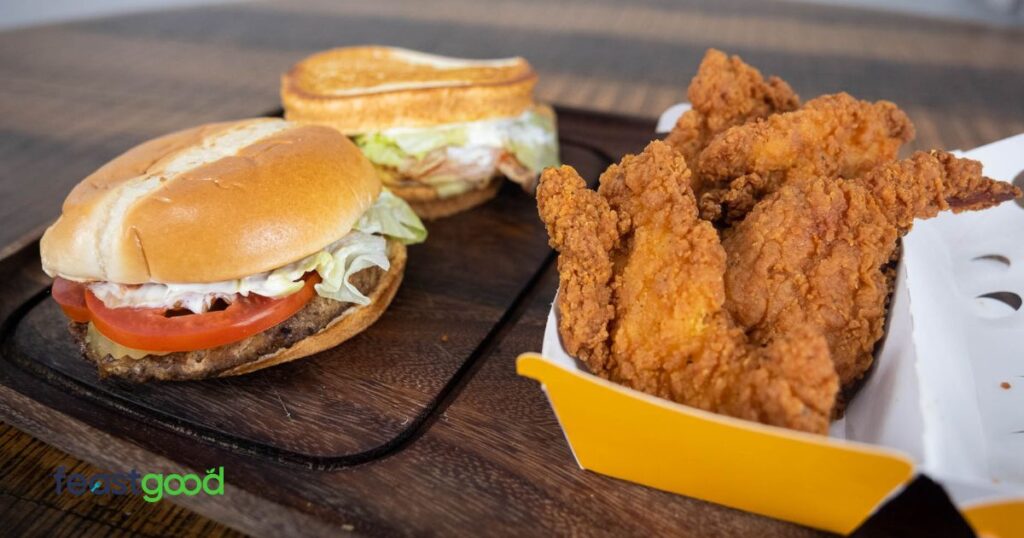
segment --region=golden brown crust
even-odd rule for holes
[[[328,125],[349,135],[395,127],[417,127],[519,115],[533,104],[533,91],[537,77],[529,64],[522,57],[504,60],[476,61],[423,56],[451,64],[443,69],[418,59],[420,53],[393,48],[369,46],[333,49],[315,54],[298,63],[281,78],[281,97],[287,119],[301,122]]]
[[[203,139],[215,136],[242,122],[218,122],[192,127],[171,133],[140,143],[105,164],[77,184],[68,195],[61,209],[66,211],[72,208],[90,203],[110,190],[135,177],[146,174],[147,170],[156,168],[161,161],[187,148],[200,143]]]
[[[561,339],[567,351],[584,362],[592,373],[608,378],[614,366],[609,340],[610,336],[609,326],[615,316],[612,292],[614,273],[614,258],[621,245],[621,232],[628,222],[612,210],[607,199],[587,187],[585,182],[572,167],[564,165],[544,171],[537,193],[538,211],[548,233],[550,246],[560,252],[558,262],[559,280],[558,303],[559,313],[558,322]]]
[[[776,77],[764,78],[759,70],[745,63],[737,56],[729,56],[717,49],[708,49],[688,89],[688,98],[693,108],[684,113],[667,137],[666,142],[683,155],[689,166],[696,166],[696,159],[700,152],[714,136],[730,127],[778,113],[797,109],[800,104],[799,97],[786,82]],[[700,195],[700,185],[695,185],[695,192]]]
[[[887,297],[891,296],[892,270],[890,263],[897,258],[898,238],[909,230],[915,219],[930,218],[945,210],[980,210],[1021,195],[1013,185],[984,177],[980,163],[939,151],[914,153],[910,158],[878,166],[860,178],[815,177],[787,184],[757,203],[744,219],[730,228],[722,242],[730,260],[725,277],[728,310],[751,336],[765,344],[797,327],[811,327],[825,335],[843,388],[852,386],[867,372],[874,359],[875,346],[884,334]],[[973,203],[957,208],[955,202],[968,199]]]
[[[767,347],[752,343],[723,307],[725,292],[723,277],[728,262],[713,225],[699,218],[684,158],[663,142],[654,140],[640,155],[629,155],[601,175],[599,189],[595,194],[571,167],[545,169],[538,192],[538,208],[549,233],[552,246],[559,251],[559,333],[563,343],[597,375],[650,394],[709,411],[810,432],[826,433],[838,385],[825,338],[806,327],[781,336]]]
[[[443,198],[439,197],[436,190],[416,186],[408,188],[403,187],[391,188],[392,192],[406,200],[418,216],[426,220],[433,220],[450,216],[480,205],[495,197],[501,188],[503,181],[501,177],[491,179],[485,186],[455,196]]]
[[[108,163],[75,187],[65,202],[62,217],[42,236],[40,253],[46,273],[81,280],[97,280],[131,284],[150,282],[197,283],[234,279],[280,267],[319,250],[346,234],[379,194],[381,183],[373,168],[353,143],[335,130],[268,119],[259,119],[200,126],[143,143]]]
[[[714,137],[702,151],[697,164],[704,191],[701,202],[704,219],[725,218],[726,223],[739,221],[755,204],[784,185],[814,177],[859,177],[876,167],[893,161],[902,145],[914,138],[914,128],[907,115],[894,104],[887,101],[870,102],[857,100],[845,92],[818,97],[808,102],[800,110],[772,115],[763,120],[733,127]]]

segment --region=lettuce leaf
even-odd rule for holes
[[[540,173],[543,169],[560,165],[554,117],[531,110],[522,116],[520,120],[509,126],[507,149],[527,168],[536,173]]]
[[[389,190],[384,187],[375,203],[367,210],[356,224],[353,229],[369,234],[381,234],[395,239],[407,245],[423,242],[427,236],[427,230],[422,222],[405,200],[395,195]]]
[[[411,167],[429,153],[437,149],[447,147],[500,147],[512,153],[525,166],[537,174],[546,167],[559,165],[557,139],[554,116],[547,107],[535,107],[514,118],[503,118],[419,128],[398,128],[355,136],[354,141],[371,161],[377,164],[403,170]]]
[[[466,126],[461,124],[428,128],[400,129],[358,135],[353,138],[354,143],[359,147],[371,162],[381,165],[399,168],[409,164],[410,160],[420,160],[428,153],[436,149],[449,146],[461,146],[466,144],[468,139]]]
[[[263,287],[275,297],[288,295],[298,291],[304,284],[300,278],[307,272],[316,271],[322,279],[314,288],[321,297],[362,305],[369,304],[370,300],[348,281],[351,276],[364,269],[376,266],[386,271],[390,268],[385,237],[357,231],[353,231],[323,250],[294,263],[271,272],[267,276]]]
[[[393,141],[396,146],[406,153],[420,159],[429,152],[435,149],[448,146],[462,146],[469,143],[466,125],[456,124],[423,129],[396,129],[388,133],[388,137]]]
[[[300,277],[307,272],[316,270],[323,280],[314,287],[321,297],[363,305],[371,301],[349,282],[349,278],[360,271],[375,266],[387,271],[391,265],[387,256],[386,236],[408,245],[423,242],[427,236],[427,230],[420,219],[406,202],[385,188],[374,203],[362,216],[349,234],[321,251],[304,259],[272,272],[267,276],[264,286],[273,290],[280,290],[282,296],[298,291],[302,285]]]
[[[401,167],[408,157],[408,154],[401,149],[393,139],[387,137],[380,133],[371,133],[369,134],[359,135],[353,138],[354,143],[359,147],[367,158],[374,163],[395,168]]]
[[[378,235],[372,235],[360,232],[352,232],[339,241],[335,243],[329,259],[322,257],[316,269],[323,281],[315,285],[316,292],[322,297],[366,306],[372,301],[363,294],[349,281],[350,277],[362,270],[372,267],[379,267],[385,271],[390,268],[390,262],[387,256],[386,238]]]

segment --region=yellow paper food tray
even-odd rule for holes
[[[956,220],[967,216],[975,233],[980,222],[998,223],[1002,227],[1017,226],[1024,238],[1024,210],[1011,203],[984,212],[943,217],[919,223],[904,244],[904,258],[900,265],[890,312],[889,329],[878,357],[879,366],[851,404],[847,418],[834,424],[828,437],[787,430],[713,414],[636,391],[594,376],[564,351],[557,332],[556,307],[550,311],[541,354],[526,353],[517,358],[518,373],[541,382],[578,464],[583,468],[644,485],[838,533],[850,533],[921,472],[941,483],[979,536],[1024,537],[1024,485],[1016,480],[1018,467],[1024,477],[1024,451],[1016,459],[995,457],[987,467],[957,460],[941,437],[943,429],[953,432],[987,425],[937,423],[931,408],[974,402],[968,399],[935,404],[928,382],[941,382],[943,376],[928,372],[931,362],[919,360],[919,354],[942,355],[935,347],[943,345],[964,353],[979,353],[977,346],[1008,346],[999,336],[984,335],[987,342],[968,344],[930,333],[947,321],[940,307],[923,300],[935,285],[957,285],[942,281],[935,252],[964,240]],[[1024,134],[970,152],[967,156],[984,161],[987,175],[1012,180],[1015,168],[1024,168]],[[1006,276],[1000,284],[1024,292],[1024,246],[986,245],[971,239],[971,249],[992,249],[1022,267],[1020,283]],[[1024,339],[1024,312],[1014,312],[996,328],[1007,338]],[[971,369],[965,357],[945,351],[957,365]],[[915,301],[940,310],[922,313],[913,308]],[[1001,437],[983,446],[993,454],[1003,442]],[[1024,379],[1015,397],[1024,397]],[[915,248],[928,250],[927,256],[914,254]],[[953,256],[947,256],[950,268],[958,265]],[[928,345],[914,345],[923,338]]]

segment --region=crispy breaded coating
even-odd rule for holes
[[[815,178],[799,184],[785,186],[757,205],[742,222],[737,223],[722,241],[729,258],[725,276],[726,306],[739,324],[747,328],[756,340],[769,341],[795,327],[818,327],[826,334],[837,371],[844,386],[858,378],[870,363],[874,346],[882,334],[890,277],[884,270],[896,247],[898,235],[871,194],[864,188],[846,181]]]
[[[758,70],[746,64],[737,56],[728,56],[719,50],[708,49],[688,89],[688,96],[692,109],[683,114],[665,140],[691,164],[713,136],[731,127],[775,113],[795,110],[800,106],[799,98],[785,81],[773,76],[766,81]]]
[[[974,160],[956,157],[948,152],[935,150],[930,152],[917,152],[910,158],[873,170],[858,180],[872,192],[883,208],[891,222],[904,233],[911,228],[914,219],[931,218],[941,211],[951,209],[957,213],[969,210],[981,210],[1020,196],[1020,190],[1010,183],[992,180],[983,175],[981,163]]]
[[[981,209],[1021,195],[1014,186],[984,177],[976,160],[959,159],[945,152],[918,152],[910,158],[878,168],[855,180],[819,177],[785,185],[766,198],[728,232],[722,244],[728,254],[725,284],[727,309],[757,341],[769,342],[800,327],[816,328],[827,338],[831,355],[844,388],[863,376],[872,363],[875,345],[882,335],[892,276],[889,266],[896,251],[898,237],[909,229],[915,218],[930,218],[942,210]]]
[[[712,139],[699,157],[698,168],[704,191],[701,198],[702,215],[709,220],[732,222],[740,220],[758,201],[787,183],[813,177],[859,177],[876,167],[894,161],[901,145],[913,138],[914,129],[908,117],[893,103],[886,101],[872,103],[858,100],[845,93],[816,98],[797,111],[773,115],[763,120],[731,128]]]
[[[579,342],[596,333],[590,327],[609,328],[605,348],[588,341],[588,349],[607,349],[611,351],[593,372],[629,387],[707,410],[770,424],[825,434],[839,385],[824,337],[810,329],[798,328],[790,335],[782,335],[767,347],[748,344],[746,336],[723,308],[726,258],[714,227],[699,219],[685,160],[665,143],[655,141],[637,156],[628,156],[602,174],[599,192],[583,194],[583,180],[563,170],[546,173],[541,184],[541,215],[552,234],[552,244],[560,251],[559,270],[563,286],[589,289],[586,297],[597,297],[592,306],[564,287],[559,294],[560,332],[563,342]],[[611,275],[611,303],[605,301],[609,271]],[[613,305],[611,320],[605,304]]]
[[[568,352],[586,363],[591,370],[600,375],[606,375],[609,352],[608,345],[608,324],[614,313],[611,298],[611,281],[613,274],[611,251],[619,245],[618,220],[606,201],[595,192],[587,188],[585,181],[569,166],[548,169],[543,172],[537,194],[539,213],[548,230],[550,246],[560,252],[558,266],[560,277],[559,306],[559,328],[563,343]]]

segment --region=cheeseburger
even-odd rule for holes
[[[307,57],[282,76],[281,96],[287,120],[332,126],[353,139],[376,168],[386,186],[409,203],[423,218],[437,218],[450,215],[485,202],[496,194],[505,176],[531,193],[543,168],[558,165],[558,149],[553,110],[535,103],[532,92],[538,78],[525,59],[469,60],[432,55],[398,48],[367,46],[332,49]]]
[[[79,183],[65,200],[60,218],[43,234],[40,247],[43,270],[54,279],[52,296],[71,320],[70,331],[102,375],[138,381],[194,379],[242,374],[304,357],[337,345],[371,325],[387,307],[400,284],[406,262],[406,245],[423,241],[427,231],[407,204],[382,187],[375,170],[351,141],[333,129],[272,119],[256,119],[200,126],[147,141],[116,158]]]

